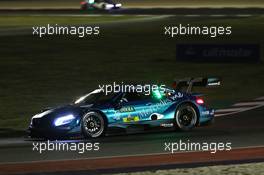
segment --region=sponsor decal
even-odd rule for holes
[[[224,44],[178,44],[176,47],[177,50],[176,55],[177,60],[184,61],[209,62],[259,62],[261,57],[260,51],[260,47],[261,48],[259,44],[230,44],[226,43]]]
[[[173,123],[163,123],[159,126],[166,127],[173,127],[174,126]]]
[[[202,115],[209,115],[211,113],[208,111],[202,111]]]
[[[123,107],[117,111],[122,113],[125,112],[131,112],[135,111],[134,107],[132,106],[126,106],[128,107]]]
[[[219,82],[208,83],[208,86],[220,86],[221,84],[220,80]]]
[[[179,92],[170,97],[170,99],[174,101],[175,100],[179,98],[182,98],[183,97],[183,93]]]
[[[171,101],[172,100],[167,99],[165,100],[160,100],[160,102],[155,104],[156,105],[151,105],[150,107],[143,109],[139,112],[139,115],[144,118],[146,117],[150,117],[151,114],[159,112],[160,110],[164,111]]]
[[[202,115],[214,115],[214,110],[208,111],[210,110],[206,111],[202,111],[202,113],[201,111]]]
[[[129,116],[131,115],[127,116],[129,117],[123,118],[123,122],[127,123],[130,122],[135,122],[139,121],[140,117],[139,119],[139,116]]]

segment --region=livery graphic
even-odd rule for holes
[[[171,127],[178,130],[187,131],[193,129],[194,127],[209,124],[214,120],[214,110],[206,106],[201,94],[194,93],[190,92],[193,86],[204,86],[206,87],[218,84],[219,79],[215,78],[197,78],[195,79],[191,79],[176,81],[173,88],[165,87],[162,91],[159,89],[151,91],[150,95],[147,95],[143,92],[114,92],[106,95],[101,89],[97,89],[86,95],[76,100],[75,103],[63,106],[47,109],[32,117],[29,127],[29,135],[33,138],[53,138],[69,136],[83,136],[86,138],[95,138],[106,135],[108,132],[115,131],[119,128],[118,132],[125,131],[131,127],[135,130],[138,126],[142,131],[142,127],[146,129],[157,127],[162,127],[166,128]],[[183,91],[183,87],[187,87],[187,89]]]

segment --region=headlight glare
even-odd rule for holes
[[[75,118],[73,114],[69,114],[69,115],[62,116],[55,119],[54,124],[55,126],[59,126],[67,124],[73,121]]]

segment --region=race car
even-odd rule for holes
[[[84,10],[91,9],[104,10],[108,10],[117,9],[121,8],[122,4],[113,2],[112,0],[86,0],[81,2],[81,9]]]
[[[174,82],[174,87],[165,87],[156,85],[157,89],[150,89],[149,94],[142,92],[135,91],[136,86],[128,91],[127,90],[117,91],[106,94],[103,88],[97,89],[81,97],[74,102],[70,104],[58,107],[46,109],[32,117],[28,131],[31,138],[55,138],[77,136],[81,136],[85,138],[96,138],[107,135],[113,131],[119,132],[138,129],[142,131],[155,128],[171,128],[174,130],[188,131],[197,126],[205,125],[211,123],[214,118],[214,109],[209,108],[205,103],[202,94],[192,93],[192,86],[206,86],[208,87],[221,85],[219,78],[191,78]],[[187,90],[183,90],[182,87],[187,87]]]

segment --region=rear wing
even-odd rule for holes
[[[216,77],[206,78],[200,77],[198,78],[186,78],[179,80],[174,80],[173,87],[176,90],[181,90],[185,87],[187,87],[186,91],[187,93],[191,93],[194,86],[205,87],[216,87],[221,85],[221,79]]]

